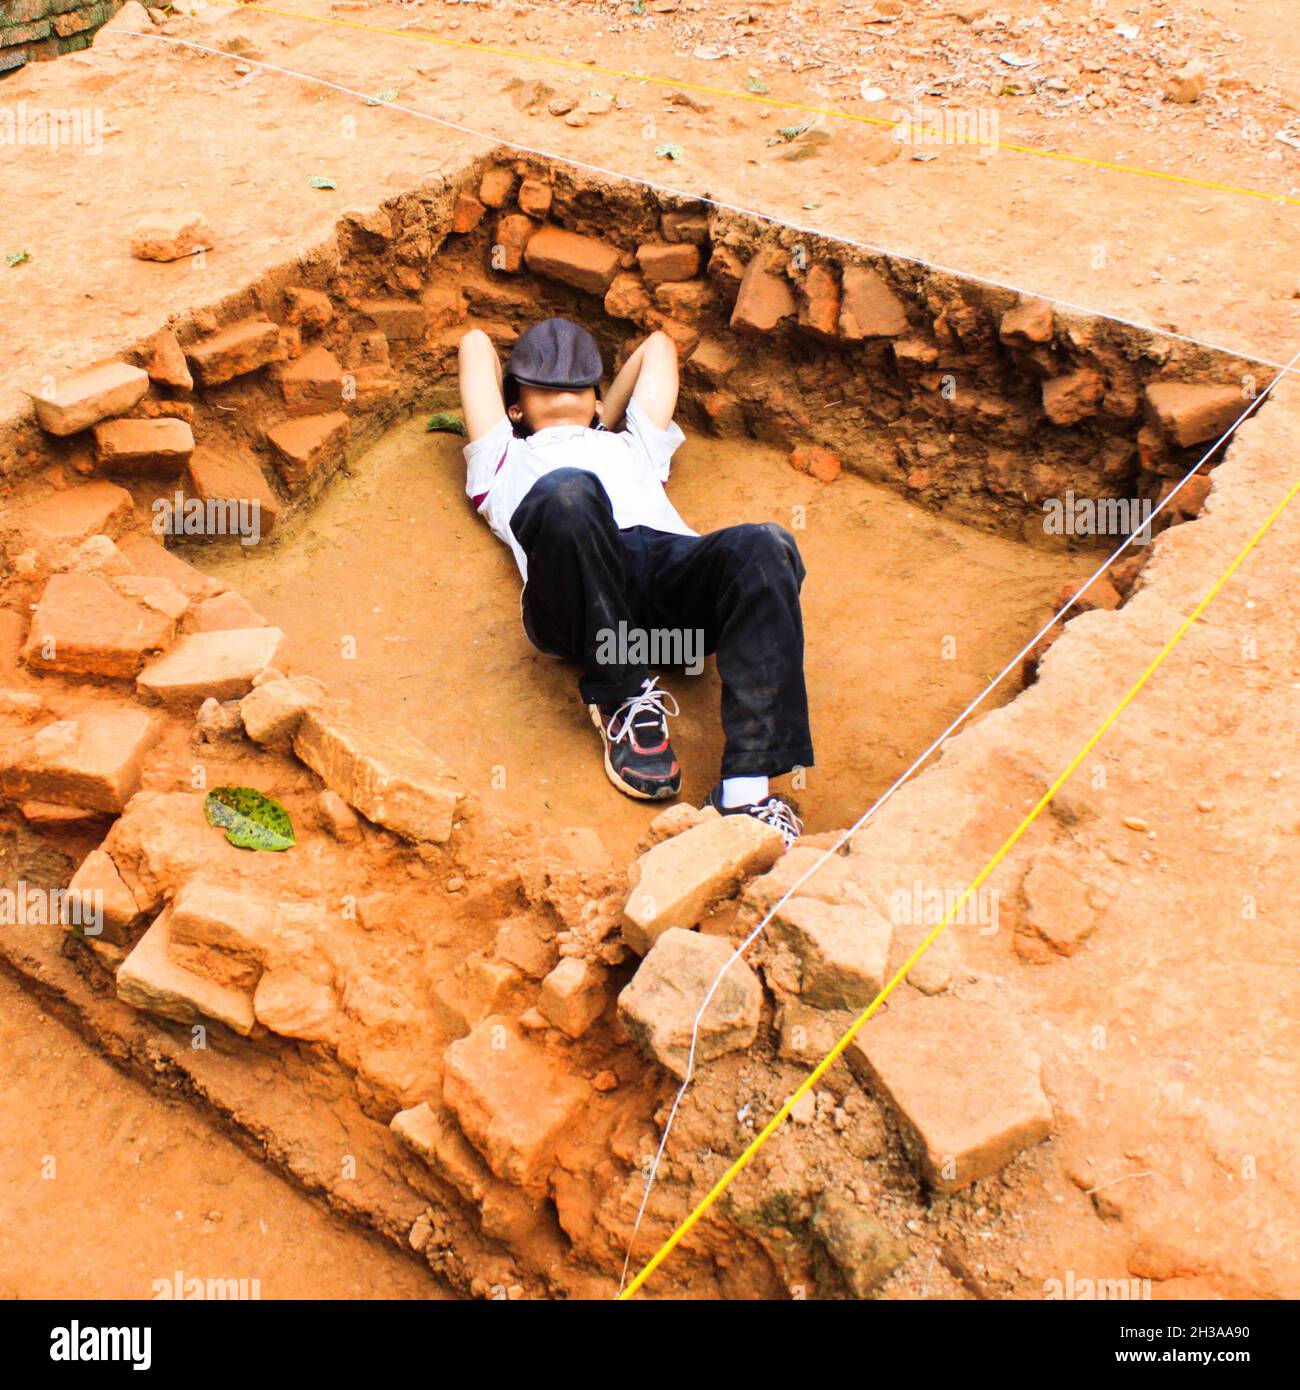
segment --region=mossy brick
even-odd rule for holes
[[[51,23],[47,18],[24,23],[6,25],[0,31],[7,46],[20,44],[33,43],[48,37],[51,32]]]

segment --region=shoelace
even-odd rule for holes
[[[608,726],[608,738],[615,744],[635,730],[653,728],[667,737],[667,718],[679,715],[679,707],[674,697],[668,691],[657,688],[657,677],[644,681],[642,692],[624,701],[617,709]],[[638,721],[640,716],[649,716],[648,720]]]
[[[750,813],[756,819],[777,829],[782,835],[788,849],[798,839],[802,831],[802,823],[788,804],[776,797],[771,797],[765,801],[757,804]]]

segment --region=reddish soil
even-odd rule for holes
[[[0,1042],[6,1062],[4,1087],[0,1088],[0,1126],[6,1138],[0,1193],[0,1298],[149,1299],[158,1296],[155,1280],[174,1288],[176,1270],[189,1279],[242,1280],[263,1299],[442,1298],[424,1267],[377,1240],[329,1216],[204,1122],[182,1103],[162,1101],[96,1055],[8,979],[0,974]]]

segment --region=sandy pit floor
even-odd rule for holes
[[[162,1101],[88,1049],[8,978],[0,974],[0,1050],[6,1059],[4,1087],[0,1087],[0,1128],[5,1162],[0,1167],[0,1298],[151,1299],[160,1295],[155,1280],[174,1288],[177,1270],[188,1280],[244,1280],[263,1299],[435,1298],[443,1296],[425,1269],[378,1240],[333,1219],[181,1104]]]
[[[473,513],[463,491],[464,467],[457,437],[428,434],[418,415],[393,430],[275,543],[243,550],[188,549],[187,557],[238,589],[291,639],[296,662],[371,714],[411,730],[448,761],[486,806],[509,818],[591,826],[621,857],[629,855],[655,810],[615,794],[603,775],[598,739],[576,694],[576,670],[533,651],[518,619],[519,580],[510,555]],[[669,491],[686,521],[702,532],[744,520],[773,521],[794,528],[808,569],[804,590],[807,677],[818,763],[795,794],[811,833],[849,825],[990,680],[1046,619],[1063,584],[1095,568],[1090,556],[1037,550],[939,518],[847,473],[828,487],[793,471],[782,452],[752,442],[689,437],[676,459]],[[698,803],[717,776],[722,743],[718,714],[720,688],[712,660],[699,678],[670,672],[662,680],[682,704],[673,737],[684,768],[683,797]]]

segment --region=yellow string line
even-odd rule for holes
[[[604,67],[574,60],[361,22],[234,0],[211,0],[221,6],[440,45],[446,47],[568,69],[595,75],[631,80],[683,90],[865,124],[894,128],[903,122],[773,97],[622,69]],[[1065,152],[1004,141],[985,142],[956,135],[943,143],[970,144],[1072,163],[1094,168],[1142,176],[1194,187],[1300,206],[1300,198]]]
[[[1238,553],[1211,588],[1041,798],[991,858],[938,925],[932,929],[874,999],[705,1196],[618,1297],[618,1302],[630,1299],[709,1210],[786,1119],[800,1099],[807,1094],[848,1047],[865,1023],[874,1015],[933,942],[949,926],[970,896],[981,886],[1020,839],[1157,670],[1300,491],[1299,477],[1260,527]]]

